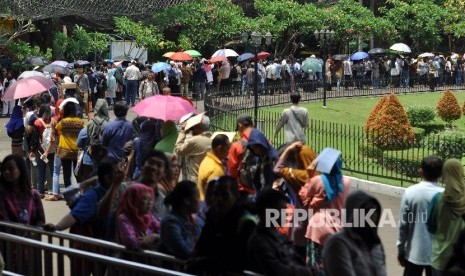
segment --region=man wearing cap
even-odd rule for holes
[[[209,131],[210,119],[206,116],[202,114],[199,114],[187,120],[178,135],[174,149],[174,153],[180,157],[185,157],[186,166],[186,170],[183,174],[183,180],[189,180],[197,183],[200,164],[208,152],[211,148],[212,139]]]
[[[137,61],[133,60],[130,65],[126,70],[124,73],[124,78],[126,81],[127,89],[125,97],[126,104],[129,106],[129,105],[134,106],[135,104],[136,95],[138,92],[138,84],[140,77],[141,79],[141,74],[140,69],[135,65],[137,65]]]
[[[237,129],[240,133],[240,137],[241,141],[237,141],[231,144],[228,155],[228,159],[227,164],[229,175],[237,180],[240,190],[244,190],[250,193],[254,192],[253,190],[245,186],[240,183],[239,175],[240,167],[242,161],[242,157],[245,150],[245,146],[243,146],[247,144],[251,132],[254,128],[253,122],[251,117],[247,115],[242,115],[237,118]]]

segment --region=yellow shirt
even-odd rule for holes
[[[212,151],[208,151],[207,154],[201,163],[199,168],[198,179],[198,187],[200,192],[200,196],[201,200],[204,200],[205,196],[206,184],[211,180],[217,177],[225,176],[225,171],[224,167],[222,163],[218,158]]]
[[[81,118],[77,117],[68,117],[61,120],[55,127],[60,136],[59,140],[58,147],[70,151],[78,151],[78,148],[76,144],[77,138],[79,133],[84,126],[84,122]]]

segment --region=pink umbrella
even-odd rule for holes
[[[48,90],[51,88],[56,87],[54,83],[51,79],[43,77],[37,76],[32,76],[34,77],[24,78],[19,80],[7,88],[3,97],[2,100],[6,101],[8,100],[24,98],[35,95]]]
[[[192,56],[186,53],[182,52],[176,52],[170,56],[169,59],[176,61],[186,61],[194,59],[192,57]]]
[[[182,116],[192,112],[198,113],[197,112],[196,108],[190,103],[186,100],[180,97],[172,96],[160,95],[156,95],[144,99],[134,106],[132,109],[135,113],[141,116],[159,119],[166,121],[170,120],[173,121],[179,120]]]

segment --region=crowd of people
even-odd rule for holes
[[[250,270],[267,275],[386,275],[385,254],[376,229],[383,209],[377,199],[362,191],[350,193],[350,181],[342,175],[342,156],[338,155],[327,170],[319,169],[318,164],[323,161],[306,143],[304,131],[308,126],[308,112],[299,105],[300,94],[290,94],[292,106],[284,111],[275,133],[285,128],[287,144],[277,149],[261,131],[255,128],[251,116],[245,115],[237,116],[236,126],[239,136],[236,141],[223,134],[213,135],[210,131],[210,120],[206,114],[188,114],[176,122],[143,117],[127,120],[127,113],[135,98],[133,92],[145,82],[130,83],[132,74],[139,76],[135,61],[122,75],[126,80],[126,101],[98,96],[92,105],[81,105],[86,99],[79,99],[87,84],[83,68],[78,68],[74,83],[63,80],[59,87],[57,100],[48,92],[16,101],[6,128],[12,142],[12,154],[2,160],[0,172],[0,220],[22,223],[52,231],[69,229],[73,233],[116,242],[134,250],[153,249],[187,261],[187,272],[216,275]],[[460,275],[447,272],[464,271],[463,262],[465,199],[464,171],[458,160],[447,160],[444,165],[438,157],[426,157],[419,170],[424,181],[407,189],[402,199],[398,246],[400,264],[405,267],[405,275],[419,275],[424,268],[438,275]],[[56,224],[48,223],[41,199],[52,201],[62,200],[64,194],[71,211]],[[307,220],[270,226],[269,209],[287,211],[278,215],[278,221],[287,219],[286,214],[310,210],[313,214]],[[362,209],[369,213],[374,225],[343,224],[342,218],[329,214],[326,209],[337,210],[341,216],[345,208],[348,224],[357,221],[356,214]],[[59,181],[62,168],[65,189],[61,189]],[[52,193],[48,196],[45,183],[52,186]],[[71,189],[77,180],[80,190]],[[428,221],[420,220],[425,213],[429,215]],[[441,175],[445,190],[438,185]],[[88,120],[82,119],[88,106]],[[116,118],[110,121],[110,110]]]

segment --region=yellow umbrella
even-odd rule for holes
[[[168,58],[172,56],[175,52],[168,52],[164,54],[163,53],[163,57],[167,57]]]

